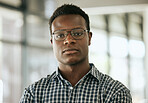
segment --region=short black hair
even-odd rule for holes
[[[86,24],[86,27],[89,32],[90,30],[90,25],[89,16],[79,7],[75,5],[71,4],[65,4],[61,6],[56,9],[53,14],[50,18],[49,23],[50,29],[50,33],[51,31],[51,27],[53,21],[55,21],[53,20],[59,16],[63,15],[74,14],[82,16],[85,20]]]

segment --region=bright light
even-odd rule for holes
[[[112,36],[110,39],[110,50],[111,56],[116,57],[126,57],[128,54],[128,42],[126,38],[119,37],[115,36]]]
[[[1,79],[0,82],[0,103],[3,103],[3,83]]]
[[[143,42],[142,41],[134,40],[130,40],[129,43],[129,53],[131,57],[143,58],[145,55],[145,46]]]
[[[105,31],[98,30],[92,29],[93,35],[91,41],[91,43],[90,48],[89,46],[91,52],[99,54],[106,53],[107,51],[107,36]]]

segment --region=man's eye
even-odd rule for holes
[[[66,36],[63,34],[59,34],[55,36],[57,37],[55,38],[62,38]]]
[[[78,33],[73,33],[74,36],[80,36],[84,34],[81,32],[76,32]]]

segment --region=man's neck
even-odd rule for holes
[[[89,72],[90,68],[89,63],[85,63],[83,64],[69,65],[61,65],[63,64],[59,65],[59,68],[60,72],[64,79],[68,80],[72,85],[73,86],[75,86],[78,81],[86,74]]]

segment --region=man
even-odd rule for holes
[[[110,77],[98,71],[94,64],[89,64],[88,55],[88,47],[91,43],[92,34],[90,31],[89,22],[89,18],[87,14],[82,10],[78,7],[74,5],[65,4],[58,8],[56,10],[53,14],[49,22],[51,34],[51,45],[52,43],[54,53],[58,61],[59,67],[58,65],[57,71],[56,71],[51,75],[44,78],[26,88],[22,97],[20,101],[20,103],[132,103],[132,99],[130,93],[130,92],[123,84],[118,81],[114,80]]]

